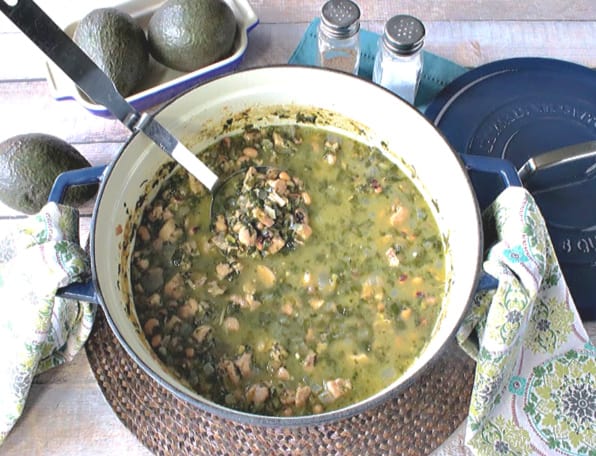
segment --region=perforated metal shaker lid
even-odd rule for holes
[[[321,26],[324,32],[328,35],[337,38],[349,38],[358,32],[360,27],[360,10],[357,4],[350,0],[329,0],[321,7]]]
[[[423,45],[425,34],[425,28],[421,21],[414,17],[409,15],[397,15],[388,20],[385,25],[383,37],[384,45],[390,50],[399,54],[410,54],[419,50]]]

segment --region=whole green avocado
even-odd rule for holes
[[[0,201],[15,210],[29,214],[33,214],[39,211],[47,202],[50,191],[57,176],[65,171],[91,166],[89,162],[73,147],[63,140],[54,136],[41,133],[29,133],[12,137],[0,143]],[[79,206],[93,197],[97,191],[97,184],[69,188],[65,196],[64,204],[75,206]]]
[[[152,15],[148,27],[148,39],[151,53],[156,60],[169,67],[181,71],[190,72],[211,64],[226,57],[232,49],[236,32],[236,20],[232,9],[222,0],[168,0]]]
[[[102,70],[107,74],[114,83],[118,91],[125,97],[137,91],[149,68],[149,48],[145,33],[130,15],[113,8],[101,8],[90,11],[78,24],[74,33],[73,39]]]

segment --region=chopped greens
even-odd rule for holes
[[[306,241],[312,233],[309,223],[307,208],[310,198],[301,181],[285,172],[274,168],[267,168],[262,172],[251,166],[246,172],[242,180],[232,180],[224,189],[226,193],[223,206],[216,211],[214,227],[216,234],[211,241],[226,255],[235,257],[240,256],[269,255],[277,253],[283,249],[292,250]]]

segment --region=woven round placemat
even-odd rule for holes
[[[232,422],[201,410],[178,398],[145,374],[127,354],[113,335],[102,312],[99,311],[91,334],[86,346],[89,362],[104,396],[124,425],[150,450],[158,455],[352,455],[427,455],[440,445],[461,423],[467,414],[474,373],[474,363],[455,346],[450,350],[401,394],[379,406],[359,415],[326,425],[291,428],[272,428]]]

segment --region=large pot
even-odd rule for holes
[[[452,337],[469,305],[480,278],[483,247],[478,205],[464,165],[435,127],[407,103],[376,85],[346,74],[319,69],[283,66],[244,71],[214,80],[184,94],[161,110],[155,117],[196,152],[220,138],[249,124],[300,123],[307,117],[295,114],[316,114],[316,124],[338,129],[347,135],[376,146],[411,177],[433,207],[441,231],[447,242],[448,286],[437,325],[427,346],[412,366],[395,382],[372,397],[343,409],[318,415],[285,418],[257,416],[232,410],[204,399],[183,385],[164,369],[145,340],[136,317],[131,295],[128,273],[134,236],[146,202],[152,198],[172,167],[163,166],[171,160],[142,134],[133,135],[107,170],[95,170],[102,181],[93,216],[90,247],[93,276],[92,285],[84,298],[100,304],[115,335],[131,357],[152,377],[182,399],[218,416],[250,424],[281,426],[321,424],[363,412],[397,394],[428,366]]]

